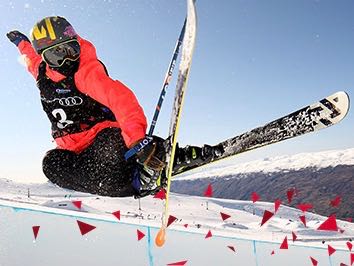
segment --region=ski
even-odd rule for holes
[[[170,124],[169,133],[169,144],[167,148],[166,159],[167,164],[166,169],[167,184],[166,193],[165,206],[162,215],[162,225],[155,239],[156,245],[160,247],[164,245],[166,236],[165,231],[167,227],[168,217],[168,208],[170,189],[172,173],[173,173],[173,165],[177,142],[179,127],[187,84],[191,66],[194,49],[195,45],[197,24],[196,12],[194,0],[187,0],[187,15],[184,40],[183,41],[182,54],[179,68],[178,79],[177,79],[175,95]]]
[[[345,117],[348,112],[350,104],[349,97],[344,91],[339,91],[323,99],[264,125],[219,143],[211,148],[216,147],[217,152],[205,159],[198,158],[193,160],[176,164],[173,169],[173,175],[180,174],[192,169],[206,165],[213,162],[217,161],[255,149],[309,133],[317,131],[321,129],[327,128],[341,121]]]

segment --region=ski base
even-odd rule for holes
[[[258,127],[254,129],[219,143],[214,146],[222,147],[221,152],[205,160],[199,158],[197,159],[175,165],[173,171],[173,175],[180,174],[192,169],[206,165],[213,162],[217,161],[255,149],[282,141],[326,128],[338,123],[345,117],[349,110],[350,103],[348,94],[342,91],[339,91],[319,101],[298,110],[290,114],[275,120],[263,126]]]

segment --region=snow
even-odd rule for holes
[[[302,153],[290,156],[281,156],[252,161],[244,163],[237,163],[230,166],[219,166],[213,165],[202,170],[191,171],[190,173],[182,174],[177,177],[178,180],[186,180],[204,178],[212,176],[217,177],[250,173],[259,172],[269,173],[293,170],[298,170],[308,168],[313,168],[317,169],[330,167],[334,167],[340,165],[354,165],[354,148],[342,150],[336,150],[313,153]]]
[[[299,240],[314,239],[319,240],[311,242],[311,245],[323,246],[321,239],[330,239],[334,240],[343,239],[354,238],[354,224],[343,221],[338,221],[338,226],[346,231],[342,234],[335,232],[326,232],[315,230],[327,218],[306,212],[307,228],[303,225],[299,218],[303,213],[299,210],[282,205],[274,217],[261,228],[260,224],[265,210],[274,212],[274,203],[244,201],[210,198],[182,195],[172,193],[170,200],[170,214],[178,218],[178,222],[174,223],[172,227],[178,230],[200,233],[206,230],[212,230],[214,234],[221,236],[236,236],[243,239],[266,241],[279,241],[286,235],[291,235],[291,232],[297,232]],[[42,206],[67,209],[77,211],[76,207],[67,203],[78,200],[83,202],[81,212],[86,212],[97,218],[102,216],[112,220],[111,213],[120,208],[122,220],[130,224],[141,224],[159,227],[161,223],[161,214],[164,202],[151,196],[143,198],[139,201],[131,197],[125,198],[118,198],[104,197],[62,189],[49,183],[39,184],[22,184],[0,178],[0,204],[2,200],[20,203],[28,203]],[[228,214],[232,217],[223,222],[221,218],[220,212]],[[337,247],[345,248],[345,241],[336,241]],[[190,225],[187,229],[183,226],[186,224]]]
[[[324,217],[314,214],[306,213],[308,228],[304,227],[299,218],[303,213],[299,210],[293,209],[282,205],[274,218],[264,226],[260,227],[263,211],[268,210],[274,212],[274,203],[258,202],[254,204],[251,202],[220,199],[194,197],[184,195],[172,194],[170,205],[171,213],[183,221],[179,228],[186,223],[193,225],[189,230],[196,230],[198,223],[217,231],[220,235],[236,234],[242,238],[269,240],[269,241],[278,240],[285,233],[289,234],[293,231],[297,231],[301,237],[306,238],[326,237],[339,236],[332,233],[323,235],[314,229]],[[141,210],[139,210],[138,201],[132,198],[116,198],[104,197],[62,189],[50,183],[35,184],[25,183],[18,183],[5,179],[0,179],[0,199],[22,202],[27,202],[39,205],[53,206],[58,202],[65,200],[82,200],[90,212],[100,214],[114,211],[119,205],[129,222],[133,222],[138,216],[149,224],[159,226],[161,218],[162,201],[148,197],[141,199]],[[354,148],[343,150],[337,150],[314,153],[304,153],[291,156],[285,156],[270,158],[224,167],[217,167],[201,168],[198,172],[192,171],[177,177],[177,180],[193,179],[214,176],[218,177],[234,174],[258,172],[271,172],[297,170],[310,167],[315,168],[333,167],[339,165],[354,165]],[[343,222],[342,225],[350,236],[354,237],[354,229],[353,224]],[[226,213],[235,218],[225,223],[220,222],[220,212]],[[136,215],[130,219],[132,213]]]
[[[20,183],[5,179],[0,179],[0,214],[1,218],[0,237],[1,246],[0,260],[14,265],[42,265],[47,261],[52,265],[141,265],[165,265],[169,263],[189,259],[191,265],[234,265],[234,261],[225,247],[230,245],[236,248],[237,262],[254,261],[250,265],[288,265],[307,265],[310,255],[321,262],[328,261],[327,249],[329,245],[337,250],[336,254],[329,258],[331,265],[337,265],[348,260],[348,244],[354,237],[354,224],[347,221],[336,220],[339,229],[344,231],[320,231],[316,229],[328,218],[309,212],[304,213],[300,210],[281,205],[278,211],[266,223],[260,226],[265,211],[274,213],[274,203],[244,201],[192,196],[171,193],[169,203],[169,214],[177,218],[167,229],[167,247],[162,250],[154,246],[153,239],[161,225],[163,201],[150,196],[137,200],[131,197],[125,198],[104,197],[63,189],[49,183],[36,184]],[[262,170],[271,172],[310,167],[318,168],[345,164],[354,165],[354,148],[341,151],[335,151],[271,158],[233,166],[224,167],[202,168],[198,174],[189,173],[179,178],[200,178],[212,175],[222,176],[232,173],[242,173]],[[85,235],[84,241],[77,229],[75,220],[85,221],[98,229]],[[146,233],[146,248],[136,240],[136,229]],[[280,253],[279,247],[286,236],[289,242],[289,253]],[[41,226],[38,238],[33,243],[27,239],[33,239],[32,226]],[[71,202],[81,200],[82,206],[80,210]],[[120,222],[111,214],[120,210]],[[133,258],[127,255],[131,250],[140,255]],[[73,250],[76,256],[60,256]],[[221,213],[227,214],[231,217],[222,221]],[[303,214],[306,218],[306,228],[300,219]],[[293,243],[292,237],[294,232],[298,239]],[[210,230],[212,237],[206,237]],[[22,234],[19,242],[17,234]],[[91,256],[86,256],[88,248]],[[27,255],[17,256],[18,252]],[[54,254],[52,250],[61,250]],[[290,262],[286,254],[292,257]],[[89,262],[83,259],[89,257]],[[12,264],[16,259],[18,264]],[[123,246],[120,239],[124,239]]]

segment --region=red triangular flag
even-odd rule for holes
[[[186,261],[182,261],[173,263],[167,264],[167,266],[181,266],[186,265],[187,261],[186,259]]]
[[[40,226],[33,226],[32,228],[35,240],[36,240],[39,232]]]
[[[82,222],[78,220],[77,219],[77,223],[79,227],[81,234],[84,235],[93,230],[96,228],[95,226]]]
[[[277,199],[274,204],[276,204],[274,206],[275,210],[274,212],[275,214],[278,210],[281,204],[281,200]]]
[[[212,185],[210,183],[204,193],[204,196],[207,197],[212,197],[213,193]]]
[[[205,235],[205,239],[212,237],[212,234],[210,230],[209,230],[206,236]]]
[[[274,214],[271,212],[267,210],[265,210],[263,216],[261,224],[261,226],[267,222]]]
[[[117,211],[112,213],[112,215],[114,215],[119,221],[120,219],[120,210]]]
[[[231,217],[230,215],[220,212],[221,217],[223,221],[224,221]]]
[[[166,191],[163,189],[160,190],[160,191],[155,194],[153,198],[161,199],[162,200],[166,199]]]
[[[293,189],[289,189],[287,192],[288,203],[291,204],[293,197],[295,193],[295,189],[291,188]]]
[[[330,201],[330,205],[333,207],[338,207],[340,205],[341,201],[341,197],[339,196],[336,197],[336,198]]]
[[[309,211],[308,210],[313,208],[313,205],[311,204],[300,204],[296,207],[299,209],[303,212]]]
[[[260,200],[260,196],[255,192],[253,192],[251,196],[252,202],[254,203]]]
[[[170,215],[168,219],[167,226],[167,227],[173,223],[173,222],[177,220],[177,218],[171,215]]]
[[[234,246],[227,246],[228,248],[234,252],[236,252]]]
[[[351,253],[351,265],[353,265],[354,261],[354,253]]]
[[[288,249],[288,242],[287,237],[285,237],[280,247],[280,249]]]
[[[342,229],[339,229],[339,232],[342,234],[346,231]]]
[[[303,216],[301,216],[299,217],[301,221],[304,225],[306,228],[306,218],[304,214]]]
[[[311,257],[310,258],[312,262],[313,266],[317,266],[318,265],[318,261],[315,259]]]
[[[332,246],[328,245],[328,253],[330,257],[333,253],[335,253],[336,252],[336,248],[335,250]]]
[[[347,248],[348,246],[349,251],[352,251],[353,246],[352,243],[348,242],[346,242]]]
[[[184,224],[184,227],[187,228],[188,228],[189,225],[188,224]]]
[[[274,255],[275,253],[274,249],[271,253],[271,255]]]
[[[338,229],[336,221],[336,216],[334,215],[332,215],[318,227],[317,230],[336,231],[338,231]]]
[[[145,235],[145,234],[139,230],[137,228],[137,237],[139,242],[143,237],[144,239]]]
[[[292,233],[292,241],[295,242],[297,238],[297,236],[293,231]]]
[[[82,205],[82,201],[72,201],[72,204],[78,208],[79,209],[81,209]]]

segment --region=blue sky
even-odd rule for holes
[[[352,18],[354,1],[306,0],[272,0],[266,1],[226,0],[222,1],[200,0],[197,4],[198,20],[198,35],[180,132],[181,145],[192,144],[214,143],[256,127],[295,110],[339,90],[345,90],[354,98],[354,22]],[[33,79],[19,62],[17,49],[6,39],[5,33],[15,28],[28,34],[34,23],[45,16],[58,15],[66,17],[80,35],[94,43],[99,57],[106,65],[111,76],[122,81],[134,91],[150,122],[169,60],[185,16],[185,0],[173,0],[61,1],[29,1],[0,1],[0,83],[2,87],[0,106],[2,125],[0,144],[0,176],[20,180],[43,180],[41,161],[45,151],[54,147],[50,135],[50,126],[45,114],[41,109],[38,92]],[[354,148],[353,129],[354,131],[352,110],[342,123],[329,129],[255,151],[241,156],[234,160],[248,160],[286,154],[334,149]],[[156,132],[166,138],[175,83],[171,83]]]

